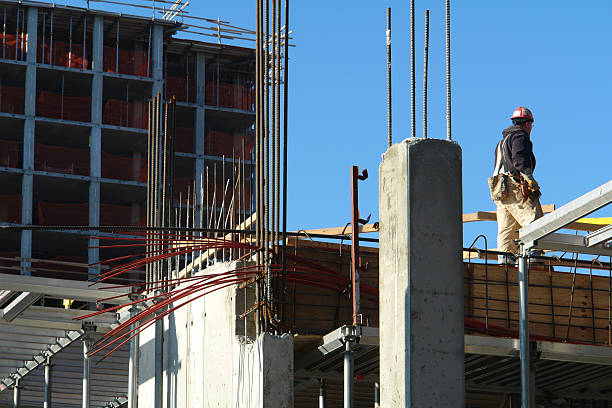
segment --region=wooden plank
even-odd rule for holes
[[[311,234],[337,235],[346,235],[348,236],[352,234],[352,226],[348,225],[347,227],[334,227],[317,229],[301,230],[297,232],[303,232]],[[379,223],[377,222],[372,224],[360,225],[359,232],[362,233],[371,233],[379,231]]]
[[[497,221],[497,216],[496,211],[480,211],[473,213],[463,214],[462,218],[464,223],[466,222],[487,221]],[[542,207],[544,214],[554,211],[555,207],[554,203],[549,205],[543,205]]]

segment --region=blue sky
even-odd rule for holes
[[[493,150],[514,109],[521,105],[531,108],[536,118],[532,138],[538,163],[535,174],[543,189],[542,203],[561,205],[609,180],[612,174],[610,128],[612,81],[610,74],[612,58],[609,42],[612,37],[612,2],[605,0],[582,2],[563,0],[518,1],[454,0],[452,4],[453,136],[463,148],[463,213],[495,209],[488,193],[486,178],[491,174]],[[290,50],[289,228],[306,229],[344,225],[350,218],[349,168],[353,163],[369,170],[370,178],[361,184],[360,207],[363,219],[371,212],[373,221],[378,219],[378,166],[386,145],[386,80],[385,31],[386,7],[392,7],[393,45],[393,130],[395,143],[410,134],[409,53],[409,1],[292,1],[291,26],[297,47]],[[428,128],[430,137],[445,138],[444,1],[416,1],[417,136],[421,136],[424,9],[430,8],[430,32]],[[220,17],[242,27],[254,28],[254,0],[192,1],[190,13],[213,18]],[[483,222],[464,225],[464,240],[467,245],[480,233],[486,233],[491,247],[495,245],[496,223]]]

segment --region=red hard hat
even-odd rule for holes
[[[533,122],[534,120],[532,113],[528,108],[522,107],[518,107],[513,113],[511,117],[511,120],[516,119],[525,119],[529,121],[529,122]]]

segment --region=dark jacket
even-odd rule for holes
[[[533,151],[533,146],[528,134],[517,125],[514,125],[502,131],[503,140],[507,138],[504,148],[504,168],[514,176],[519,178],[519,172],[524,172],[524,170],[529,169],[533,172],[536,165],[536,160]]]

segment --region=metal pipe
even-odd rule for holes
[[[15,408],[19,408],[20,406],[20,396],[21,398],[20,391],[20,379],[16,378],[13,387],[13,407]]]
[[[52,404],[52,370],[51,357],[47,355],[44,367],[44,397],[43,408],[51,408]]]
[[[345,339],[344,366],[344,408],[353,408],[353,367],[352,344],[352,339],[349,335]]]
[[[90,343],[90,338],[86,335],[83,341],[83,367],[82,390],[82,408],[89,408],[90,404],[90,358],[88,354]]]
[[[138,367],[138,340],[139,336],[136,336],[130,339],[130,344],[128,374],[128,408],[137,408],[137,395],[138,385],[137,381]],[[133,305],[130,309],[130,316],[133,317],[137,314],[138,308]],[[130,330],[136,330],[136,324],[132,324]]]
[[[161,318],[155,322],[155,375],[154,384],[155,388],[154,395],[154,408],[163,408],[163,345],[164,325],[163,318]]]
[[[358,197],[358,184],[359,170],[357,166],[351,166],[351,218],[352,227],[351,242],[351,250],[352,254],[351,271],[352,301],[352,319],[353,325],[357,325],[357,317],[359,313],[360,305],[360,295],[359,264],[359,220]]]
[[[424,62],[423,85],[423,138],[427,140],[427,107],[428,109],[427,100],[428,71],[428,59],[429,37],[429,10],[425,10],[425,31]]]
[[[387,9],[387,17],[386,40],[387,64],[387,111],[388,133],[388,147],[391,147],[392,143],[392,91],[391,48],[391,9],[389,6]]]
[[[320,384],[319,389],[319,399],[318,397],[319,403],[319,408],[325,408],[326,396],[326,386],[325,379],[321,378],[322,379],[319,379]]]
[[[522,400],[522,408],[533,408],[530,399],[530,376],[531,366],[529,347],[529,330],[528,307],[528,276],[527,255],[522,247],[518,260],[519,296],[519,325],[520,347],[521,384]]]
[[[452,140],[451,117],[451,64],[450,57],[451,59],[450,48],[450,0],[446,0],[446,79],[447,113],[447,140]]]
[[[375,390],[374,393],[374,407],[376,408],[380,408],[380,386],[378,382],[375,382],[374,385]]]
[[[410,55],[411,85],[410,89],[411,95],[411,137],[414,138],[416,137],[416,123],[415,90],[415,27],[414,6],[414,0],[410,0]]]

